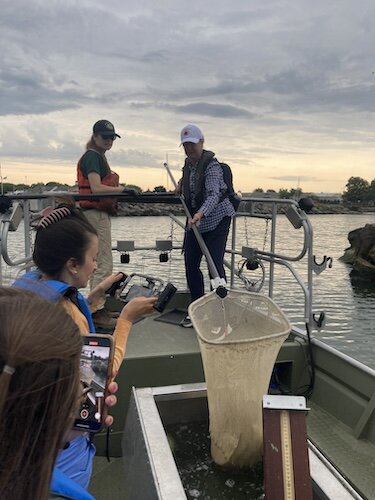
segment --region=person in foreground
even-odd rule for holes
[[[94,124],[92,135],[86,146],[86,150],[78,162],[77,169],[77,181],[80,194],[111,194],[123,192],[124,186],[119,186],[119,176],[111,170],[105,154],[112,148],[114,140],[121,137],[115,131],[113,124],[107,120],[99,120]],[[113,272],[112,246],[111,239],[111,215],[115,215],[117,210],[117,202],[115,197],[106,198],[102,197],[95,200],[81,200],[80,205],[89,221],[96,230],[99,240],[99,245],[97,269],[90,278],[90,289],[93,289]],[[97,310],[93,316],[96,326],[114,327],[115,321],[104,307],[104,301],[100,301],[97,305]]]
[[[180,189],[192,217],[188,221],[184,244],[184,254],[187,283],[190,291],[192,302],[204,295],[204,281],[200,266],[202,258],[202,252],[194,233],[191,228],[194,224],[198,228],[215,264],[220,277],[225,279],[225,272],[223,263],[226,244],[232,217],[235,215],[235,211],[226,194],[228,189],[224,181],[223,171],[213,152],[204,149],[204,137],[199,127],[193,124],[188,124],[181,130],[181,143],[184,148],[186,156],[182,178],[180,182]],[[187,327],[193,326],[190,319],[187,315],[181,325]]]
[[[67,440],[74,421],[74,416],[79,406],[81,390],[79,364],[82,345],[82,338],[76,325],[60,304],[47,301],[29,291],[12,288],[0,287],[0,442],[0,496],[1,500],[59,498],[92,499],[91,495],[64,475],[61,471],[57,471],[51,484],[52,474],[57,454]]]
[[[95,311],[96,303],[105,297],[105,292],[119,277],[115,274],[109,277],[95,287],[90,293],[87,301],[77,290],[87,286],[89,278],[96,268],[96,258],[98,251],[98,238],[93,227],[79,210],[70,205],[61,205],[42,218],[38,224],[33,253],[33,260],[39,270],[27,273],[15,281],[13,286],[30,289],[52,301],[59,301],[77,325],[81,334],[96,333],[91,314],[91,310]],[[95,447],[91,442],[89,434],[76,431],[72,436],[67,446],[59,454],[56,466],[82,487],[87,488],[91,477]],[[114,376],[117,372],[123,360],[128,337],[133,322],[142,316],[154,311],[153,307],[157,297],[137,297],[132,300],[122,309],[113,334],[115,345],[113,368]]]

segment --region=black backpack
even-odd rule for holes
[[[236,212],[237,211],[241,202],[241,197],[234,191],[233,182],[233,175],[231,169],[229,165],[225,163],[219,162],[222,168],[224,181],[227,186],[227,191],[224,198],[228,197]]]
[[[214,153],[207,151],[203,151],[206,156],[205,160],[201,167],[202,175],[205,175],[205,171],[208,166],[213,160],[217,162],[221,167],[223,172],[223,179],[227,187],[227,191],[223,193],[219,201],[221,202],[225,199],[228,198],[232,205],[235,211],[237,211],[242,200],[242,198],[234,191],[233,182],[233,175],[230,167],[228,164],[220,162],[215,158]],[[202,192],[199,193],[200,197],[198,203],[198,204],[203,203],[203,196]],[[183,169],[184,173],[187,165],[187,160],[186,158]],[[201,183],[202,185],[203,178],[202,176]]]

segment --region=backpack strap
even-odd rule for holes
[[[206,170],[209,164],[214,161],[218,163],[222,169],[223,175],[223,179],[227,187],[225,191],[223,192],[222,193],[219,199],[219,204],[223,201],[227,198],[228,198],[231,193],[231,191],[232,183],[230,177],[228,182],[226,171],[232,178],[231,170],[230,172],[230,167],[226,164],[220,162],[214,155],[214,157],[206,161],[205,165],[204,166],[204,170]]]

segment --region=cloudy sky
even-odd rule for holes
[[[206,147],[232,166],[236,188],[246,192],[258,187],[275,189],[301,186],[304,191],[342,192],[349,177],[356,174],[370,181],[375,178],[374,164],[375,142],[374,122],[375,96],[375,0],[136,0],[60,0],[0,0],[0,159],[3,175],[10,182],[60,181],[74,184],[77,162],[90,135],[93,123],[102,117],[111,120],[122,137],[116,141],[108,157],[112,168],[120,174],[122,182],[152,189],[161,184],[169,187],[162,163],[167,159],[178,177],[184,154],[179,145],[179,132],[186,123],[197,123],[204,131]]]

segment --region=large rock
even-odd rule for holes
[[[363,273],[369,273],[375,275],[375,224],[366,224],[365,227],[359,228],[349,232],[348,237],[350,247],[346,249],[344,254],[341,258],[341,260],[352,265],[354,270]]]

